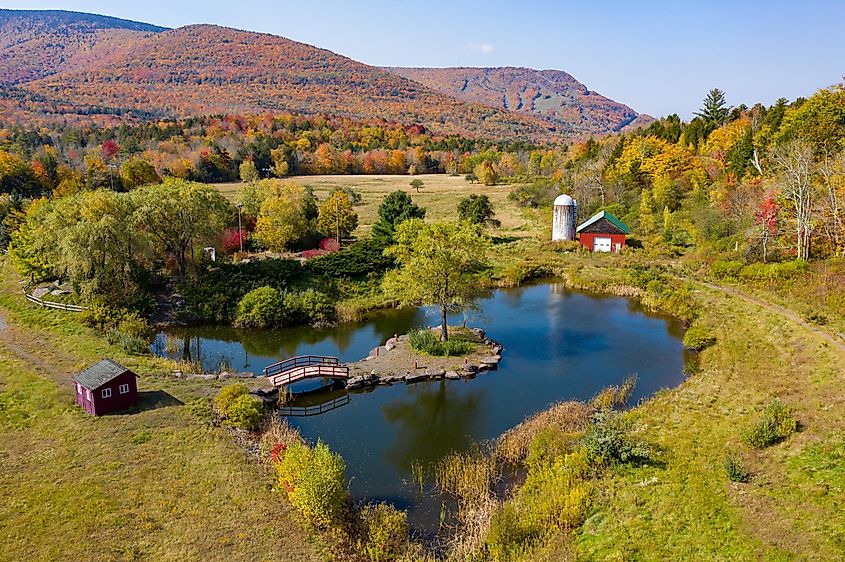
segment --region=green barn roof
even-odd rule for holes
[[[629,234],[630,232],[629,228],[617,218],[609,212],[603,210],[595,214],[589,219],[577,227],[576,231],[580,232],[584,229],[594,224],[602,219],[606,219],[619,229],[625,234]]]

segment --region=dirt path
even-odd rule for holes
[[[37,355],[28,350],[17,341],[15,329],[8,324],[2,311],[0,311],[0,349],[6,351],[32,366],[35,370],[60,384],[69,384],[69,380],[65,377],[59,378],[55,375],[57,365],[52,365]]]
[[[785,317],[815,334],[840,351],[845,353],[845,342],[841,341],[838,337],[805,320],[795,312],[786,308],[745,293],[735,288],[722,286],[707,282],[681,277],[677,277],[679,279],[701,285],[715,291],[739,298],[747,302],[754,304],[774,313]]]

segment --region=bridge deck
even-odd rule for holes
[[[303,380],[317,378],[328,378],[345,380],[349,378],[349,367],[341,364],[336,357],[315,356],[309,355],[295,357],[270,365],[264,369],[264,374],[274,386],[281,387]]]

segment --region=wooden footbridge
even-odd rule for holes
[[[346,380],[350,377],[348,365],[341,365],[337,357],[306,355],[293,357],[270,365],[263,369],[263,373],[275,387],[283,387],[293,383],[309,379],[325,378],[337,380]]]

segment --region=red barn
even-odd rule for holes
[[[94,415],[102,415],[131,407],[137,404],[137,391],[136,374],[109,359],[105,359],[73,377],[76,402],[88,413]]]
[[[576,230],[578,234],[580,244],[595,252],[616,252],[626,245],[626,238],[630,231],[627,226],[614,216],[606,211],[600,211],[582,224]]]

